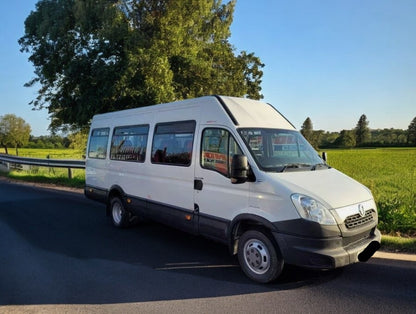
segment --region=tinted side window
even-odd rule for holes
[[[185,121],[181,122],[161,123],[156,125],[152,146],[152,150],[151,159],[152,163],[168,164],[175,165],[188,166],[191,164],[193,143],[195,128],[195,121]]]
[[[210,128],[203,130],[201,156],[201,166],[204,168],[216,171],[228,177],[229,175],[232,157],[236,154],[242,154],[242,152],[238,145],[232,136],[227,130],[214,128]]]
[[[88,158],[104,159],[106,158],[107,150],[107,146],[109,135],[109,128],[99,128],[101,129],[96,129],[92,130],[90,137],[89,147],[88,152]]]
[[[110,159],[116,160],[129,161],[144,162],[145,158],[148,136],[149,126],[147,125],[141,126],[132,126],[116,127],[114,130],[112,139],[111,144],[110,155]]]

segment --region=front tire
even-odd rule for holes
[[[238,245],[238,257],[241,268],[248,277],[255,281],[262,283],[267,283],[276,279],[282,272],[284,264],[283,260],[279,255],[277,250],[271,239],[265,234],[256,230],[248,230],[240,237]]]
[[[115,197],[111,199],[110,204],[110,211],[113,225],[118,228],[124,228],[129,226],[130,217],[131,215],[128,210],[126,210],[123,203],[121,199],[117,197]]]

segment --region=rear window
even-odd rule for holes
[[[93,129],[91,132],[88,151],[88,157],[90,158],[101,159],[105,159],[106,157],[107,151],[107,147],[109,135],[109,128],[100,128],[98,129]]]

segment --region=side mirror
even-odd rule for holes
[[[328,157],[326,152],[322,152],[322,158],[326,163],[327,161],[327,157]]]
[[[248,180],[248,170],[249,170],[247,157],[243,155],[234,155],[232,159],[231,166],[231,183],[235,184],[239,184],[244,183]]]

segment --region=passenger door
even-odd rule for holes
[[[242,153],[241,149],[230,131],[224,128],[215,127],[208,127],[202,130],[199,151],[199,160],[195,166],[195,177],[194,192],[195,206],[196,210],[199,214],[199,233],[212,238],[223,241],[227,240],[227,228],[231,220],[239,213],[248,207],[249,191],[249,183],[237,184],[232,184],[230,178],[230,168],[233,155]]]
[[[153,219],[190,232],[196,231],[196,225],[193,218],[194,214],[193,183],[194,173],[194,168],[192,162],[192,152],[196,122],[194,121],[180,121],[176,122],[166,122],[156,124],[152,141],[151,158],[152,167],[145,185],[143,189],[147,190],[147,200],[149,212]]]

